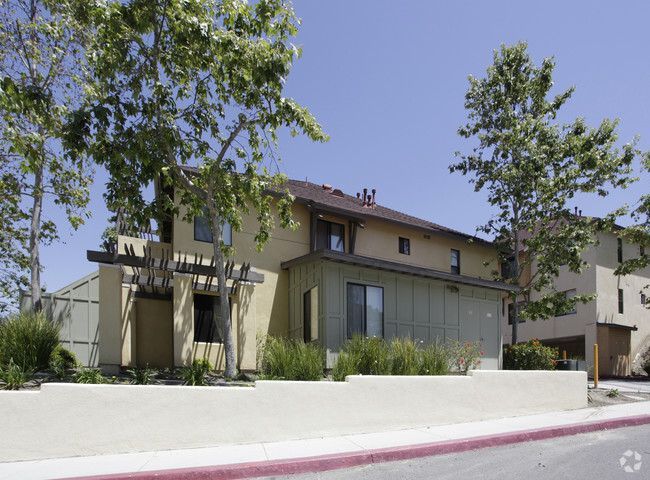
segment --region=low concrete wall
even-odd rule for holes
[[[59,457],[253,443],[402,429],[498,418],[587,407],[587,377],[585,372],[501,371],[473,371],[467,376],[413,377],[378,376],[352,376],[345,382],[300,382],[258,381],[255,387],[180,387],[156,386],[43,384],[40,391],[0,391],[0,414],[4,428],[0,437],[0,461],[10,461]]]

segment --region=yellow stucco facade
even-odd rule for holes
[[[254,239],[257,229],[255,214],[244,215],[241,231],[232,231],[232,245],[235,251],[230,260],[238,268],[249,262],[253,272],[263,275],[263,283],[240,282],[230,297],[232,325],[238,369],[251,371],[256,367],[256,338],[265,335],[302,337],[302,326],[297,329],[290,326],[291,321],[303,315],[302,287],[296,288],[290,268],[283,268],[283,264],[314,253],[316,222],[324,221],[343,225],[345,249],[343,253],[355,259],[378,262],[372,269],[381,268],[384,272],[374,283],[389,292],[401,291],[404,299],[414,289],[413,305],[400,307],[387,297],[387,321],[385,331],[408,332],[411,337],[426,331],[427,340],[435,335],[463,338],[458,318],[463,296],[453,284],[470,284],[469,297],[491,305],[486,311],[490,318],[497,318],[501,293],[488,279],[496,264],[496,251],[486,242],[468,243],[467,236],[436,232],[421,225],[409,225],[376,217],[372,208],[360,211],[367,214],[361,223],[358,212],[330,211],[326,208],[316,209],[306,198],[293,204],[293,219],[300,225],[296,231],[274,228],[271,241],[258,253]],[[224,352],[221,343],[195,342],[195,295],[218,295],[196,285],[209,283],[207,277],[159,270],[139,272],[137,268],[102,265],[100,269],[101,306],[100,363],[103,367],[135,366],[180,367],[197,358],[208,358],[218,371],[224,368]],[[165,243],[125,236],[118,237],[117,253],[129,252],[133,255],[209,266],[213,255],[212,243],[195,240],[194,224],[183,220],[183,207],[171,225],[171,242]],[[311,340],[325,343],[328,338],[324,304],[345,295],[317,282],[309,287],[313,300],[310,306],[313,326]],[[166,290],[128,284],[139,274],[170,279],[174,287]],[[433,313],[425,313],[422,309],[433,311],[432,304],[439,301],[448,303],[445,315],[454,317],[435,327],[428,322],[438,322]],[[413,283],[411,268],[429,272],[434,277]],[[410,327],[401,319],[399,308],[416,309]],[[452,273],[451,250],[460,256],[460,273]],[[408,254],[400,253],[400,237],[409,241]],[[501,336],[500,328],[488,322],[495,338]],[[499,349],[495,347],[494,367],[499,367]],[[373,277],[370,269],[356,280]],[[344,275],[359,275],[358,271],[348,272]],[[155,292],[166,291],[164,295]]]

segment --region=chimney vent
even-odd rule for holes
[[[372,189],[372,208],[374,208],[376,204],[375,199],[376,193],[376,189]]]
[[[582,217],[582,210],[579,210],[579,216]]]
[[[323,184],[322,187],[323,189],[327,191],[331,191],[332,189],[332,185],[327,184]]]

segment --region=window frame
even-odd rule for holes
[[[321,219],[317,219],[316,238],[316,250],[325,249],[346,253],[345,242],[345,225],[327,220]],[[334,225],[340,228],[341,248],[332,248],[332,227]],[[326,238],[323,246],[323,240],[321,237],[322,233],[321,226],[325,226],[325,234]]]
[[[402,237],[398,237],[398,250],[400,254],[409,255],[410,255],[410,239],[408,238]]]
[[[221,326],[219,321],[220,311],[220,301],[221,297],[218,295],[208,295],[200,293],[193,293],[193,343],[223,344],[223,336],[220,330]],[[212,320],[212,325],[207,330],[207,335],[201,333],[206,331],[201,324],[208,321],[206,318],[196,318],[199,311],[207,312],[207,309],[197,310],[197,297],[200,300],[206,301],[209,297],[211,301]],[[232,303],[230,298],[228,298],[230,313],[232,316]]]
[[[456,249],[451,249],[450,256],[450,262],[451,268],[450,266],[451,273],[458,274],[460,275],[461,269],[461,254],[460,250]]]
[[[507,311],[508,325],[512,325],[513,324],[512,313],[513,309],[514,311],[514,302],[510,302],[507,307]],[[519,316],[518,321],[519,324],[523,323],[526,323],[526,319]],[[523,302],[518,302],[520,308],[524,306],[526,304]]]
[[[193,224],[194,230],[194,240],[199,242],[212,243],[213,239],[211,228],[207,216],[207,209],[203,207],[203,215],[195,215]],[[232,227],[228,222],[224,222],[222,226],[222,239],[226,246],[232,246]],[[209,235],[205,233],[209,231]]]
[[[622,263],[623,261],[623,243],[621,238],[617,238],[617,257],[618,263]]]
[[[345,309],[346,313],[346,330],[347,338],[351,338],[356,333],[360,334],[364,336],[369,336],[368,329],[368,289],[378,289],[381,293],[381,315],[380,324],[381,332],[379,336],[380,338],[384,338],[384,321],[385,317],[384,298],[384,287],[382,286],[368,284],[364,284],[350,281],[346,283],[346,291],[345,295],[346,307]],[[363,317],[361,321],[362,325],[362,331],[358,331],[357,329],[353,329],[350,320],[351,305],[350,298],[350,287],[363,287]]]
[[[624,293],[623,289],[618,288],[618,314],[624,314]]]

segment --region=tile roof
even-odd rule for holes
[[[404,213],[376,204],[372,206],[364,206],[362,199],[344,193],[328,185],[321,185],[299,180],[288,180],[286,184],[291,194],[295,196],[297,201],[304,204],[311,205],[317,210],[336,213],[346,214],[352,217],[362,219],[370,219],[387,222],[417,229],[429,233],[465,240],[471,240],[476,243],[486,246],[494,246],[491,242],[443,226],[432,222],[408,215]]]
[[[340,190],[328,185],[319,185],[306,181],[288,179],[285,184],[291,194],[295,196],[297,202],[312,206],[315,210],[341,214],[361,220],[370,219],[377,220],[417,229],[427,233],[445,236],[466,241],[470,240],[474,243],[482,246],[495,247],[492,242],[422,219],[376,204],[372,206],[364,206],[362,199],[344,193]],[[198,169],[184,165],[183,169],[194,174],[198,173]]]

